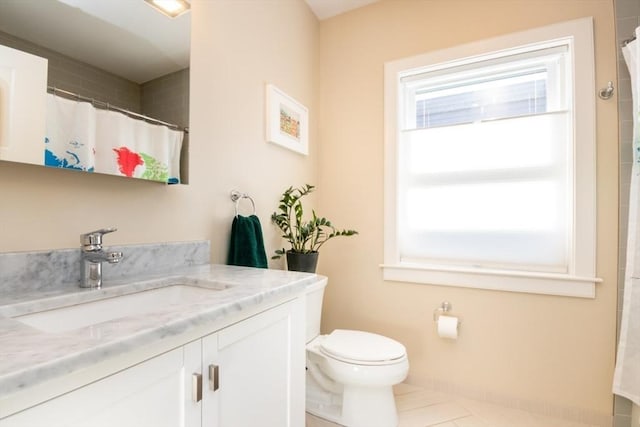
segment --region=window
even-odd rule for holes
[[[386,147],[385,186],[385,279],[519,291],[593,297],[596,283],[595,272],[595,166],[592,19],[583,19],[385,64]]]

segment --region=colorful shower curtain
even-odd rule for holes
[[[179,182],[180,152],[183,134],[166,126],[147,123],[141,120],[133,119],[115,111],[105,110],[97,110],[96,131],[96,152],[95,172],[145,179],[173,184]]]
[[[131,177],[173,184],[180,182],[180,155],[184,133],[165,126],[148,123],[142,120],[137,120],[119,112],[95,108],[91,103],[72,100],[49,94],[47,100],[47,110],[45,148],[45,161],[46,166]]]
[[[95,142],[96,112],[94,107],[89,103],[70,100],[52,95],[47,95],[47,106],[45,148],[45,166],[93,172],[95,165]]]
[[[629,210],[628,241],[623,307],[616,366],[614,376],[613,393],[627,398],[640,406],[640,26],[636,30],[636,39],[623,48],[623,54],[631,76],[634,127],[633,138],[633,162],[630,191]]]

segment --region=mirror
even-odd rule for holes
[[[189,128],[189,82],[190,10],[174,18],[167,17],[143,0],[1,0],[0,5],[0,44],[48,59],[47,87],[57,89],[57,95],[69,92],[83,99],[95,100],[94,105],[99,108],[108,104],[107,108],[115,107],[146,116],[183,128]],[[185,132],[180,165],[182,182],[187,183],[188,138]],[[3,157],[3,161],[22,161],[17,159]],[[34,145],[42,141],[32,141]]]

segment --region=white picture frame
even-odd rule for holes
[[[268,141],[304,155],[308,155],[308,138],[309,118],[308,109],[302,104],[282,91],[272,84],[266,84],[266,139]]]

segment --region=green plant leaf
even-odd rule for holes
[[[271,217],[272,222],[282,231],[281,237],[289,242],[293,251],[303,253],[316,252],[326,241],[339,236],[350,236],[358,233],[354,230],[336,230],[330,221],[324,217],[318,217],[314,209],[309,221],[304,221],[304,210],[301,198],[315,190],[315,186],[306,184],[298,188],[290,187],[284,191],[278,205],[278,213],[274,212]],[[286,253],[285,248],[276,250],[272,259],[277,259]]]

